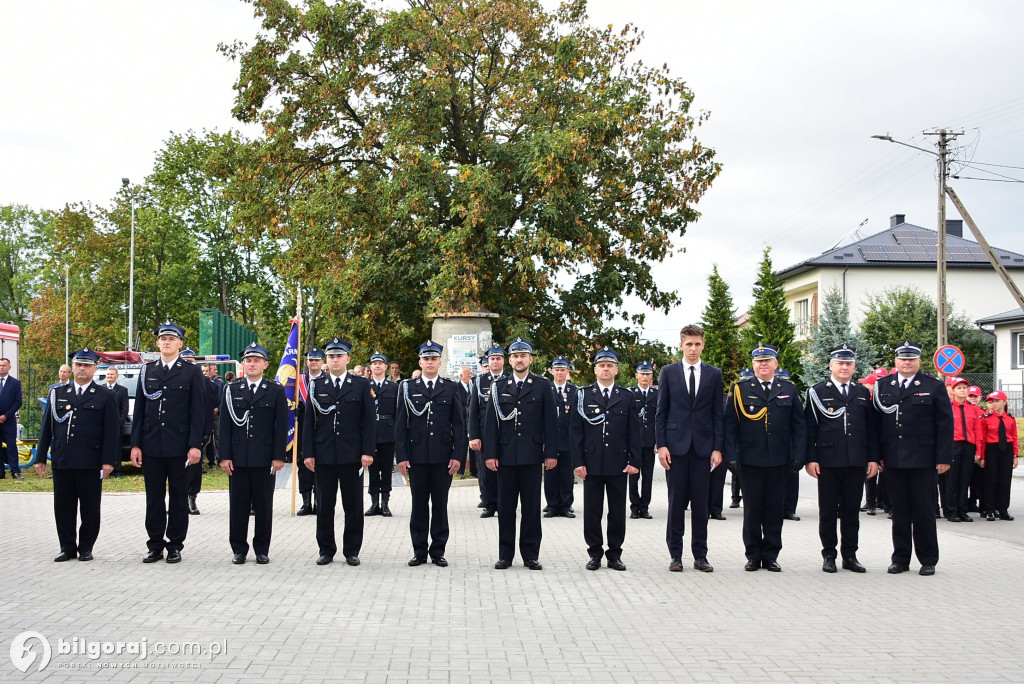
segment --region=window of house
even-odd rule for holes
[[[794,302],[794,323],[798,331],[804,332],[810,323],[810,311],[808,298]]]
[[[1013,342],[1012,346],[1013,350],[1012,367],[1015,368],[1024,368],[1024,331],[1020,332],[1013,332],[1012,335]]]

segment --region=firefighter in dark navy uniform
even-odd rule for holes
[[[146,492],[146,524],[149,552],[142,561],[151,564],[161,559],[166,548],[168,563],[179,563],[188,528],[186,466],[198,463],[201,457],[207,393],[206,380],[198,366],[185,362],[178,357],[186,331],[169,319],[156,330],[160,359],[145,364],[141,370],[134,409],[131,439],[131,460],[134,465],[143,469]]]
[[[262,376],[269,363],[269,353],[254,342],[240,354],[243,376],[228,384],[221,399],[219,415],[221,440],[220,466],[229,476],[229,541],[233,554],[232,564],[243,564],[250,546],[247,541],[249,513],[254,510],[254,531],[252,547],[258,564],[269,563],[275,475],[284,465],[289,425],[288,400],[283,386]]]
[[[445,551],[449,536],[448,497],[453,476],[463,464],[466,452],[466,432],[459,384],[438,376],[443,346],[429,340],[417,349],[422,375],[414,380],[405,380],[400,383],[395,428],[395,445],[399,471],[410,478],[412,501],[410,531],[414,554],[408,565],[417,566],[426,563],[428,555],[435,566],[446,567]]]
[[[110,475],[120,454],[120,439],[119,410],[114,392],[104,391],[92,381],[99,355],[85,347],[70,354],[74,380],[68,384],[50,389],[37,447],[36,472],[41,477],[45,476],[46,452],[50,452],[53,476],[54,512],[60,550],[54,561],[61,562],[77,558],[81,561],[93,560],[93,547],[99,533],[102,478]],[[76,520],[80,510],[81,524],[76,540]]]
[[[318,565],[330,564],[338,550],[334,527],[335,508],[339,491],[345,518],[341,552],[350,566],[360,565],[359,552],[363,541],[362,470],[372,464],[376,441],[376,413],[368,379],[347,371],[351,346],[347,341],[335,337],[324,346],[329,373],[311,382],[303,427],[302,454],[306,467],[315,472],[318,494],[317,526],[316,537],[319,548]]]
[[[300,454],[299,462],[296,466],[298,475],[298,490],[302,499],[302,504],[295,516],[307,516],[312,515],[316,512],[315,499],[315,474],[302,462],[301,455],[302,451],[301,440],[303,432],[303,424],[307,402],[297,395],[296,400],[296,434],[299,441],[298,453]],[[324,375],[323,366],[325,362],[325,355],[321,349],[314,347],[307,351],[306,355],[307,371],[305,375],[305,385],[307,392],[313,380]]]
[[[756,571],[762,567],[773,572],[782,571],[777,559],[782,546],[783,515],[789,472],[803,468],[806,448],[806,425],[798,390],[792,383],[776,378],[778,348],[762,344],[752,351],[754,377],[748,381],[737,382],[731,388],[725,415],[725,456],[728,461],[737,461],[741,464],[744,505],[743,538],[747,560],[746,571]]]
[[[204,415],[203,442],[202,452],[206,454],[207,448],[214,438],[216,420],[214,411],[220,406],[220,397],[217,388],[210,379],[204,373],[203,377],[206,396]],[[190,465],[186,468],[187,494],[188,509],[189,515],[200,515],[201,513],[197,506],[197,496],[201,490],[203,469],[201,458],[199,463]],[[196,352],[187,347],[181,350],[179,357],[187,363],[195,364]]]
[[[629,486],[630,519],[652,519],[649,509],[652,498],[652,487],[654,464],[657,460],[655,451],[656,441],[655,421],[658,401],[658,389],[653,386],[654,364],[650,361],[642,361],[635,366],[635,375],[638,385],[632,389],[638,409],[641,432],[641,449],[639,471],[628,476]]]
[[[576,403],[571,413],[570,433],[572,460],[577,475],[583,479],[584,505],[584,535],[590,558],[586,565],[587,570],[599,570],[603,556],[609,568],[624,571],[626,567],[621,558],[626,526],[626,501],[628,477],[638,473],[641,462],[641,428],[638,402],[628,389],[615,385],[614,381],[618,371],[619,355],[605,346],[594,355],[596,382],[577,391]],[[608,502],[607,547],[605,551],[601,526],[605,496]]]
[[[547,379],[529,372],[533,357],[533,344],[518,336],[508,347],[509,359],[514,373],[495,382],[492,386],[490,410],[486,411],[483,444],[486,467],[498,476],[499,557],[495,569],[508,569],[515,554],[517,509],[521,502],[522,518],[519,536],[519,550],[525,565],[532,570],[542,570],[542,565],[538,561],[541,538],[541,490],[542,468],[553,469],[557,467],[557,418],[553,392]]]
[[[872,406],[870,391],[855,379],[856,351],[847,342],[830,349],[830,377],[808,388],[804,411],[807,428],[807,473],[817,479],[819,510],[819,536],[822,544],[823,572],[837,573],[836,563],[838,542],[836,526],[838,516],[841,535],[841,567],[861,574],[867,570],[856,558],[859,540],[859,506],[864,480],[876,476],[878,468],[878,414]]]
[[[891,505],[893,552],[888,572],[892,575],[908,571],[912,550],[921,564],[919,575],[934,575],[939,553],[935,520],[937,475],[947,471],[951,465],[954,434],[952,407],[943,382],[920,372],[922,346],[918,343],[907,340],[895,348],[896,373],[876,380],[874,404],[880,415],[880,458],[886,474],[886,486]]]
[[[371,505],[364,515],[369,516],[380,515],[384,517],[392,517],[389,505],[395,456],[395,416],[396,412],[398,383],[386,378],[389,361],[387,356],[378,351],[370,357],[369,366],[371,370],[371,393],[374,399],[376,414],[376,446],[373,464],[368,468],[369,476],[368,492],[371,498]]]
[[[480,481],[482,518],[492,517],[496,514],[498,502],[498,486],[496,473],[486,467],[483,449],[483,438],[486,419],[491,412],[492,387],[495,382],[505,377],[504,369],[505,353],[501,347],[493,347],[486,352],[487,372],[481,373],[474,379],[470,401],[468,434],[471,448],[478,456],[478,477]]]
[[[568,381],[570,362],[565,357],[557,357],[550,363],[550,369],[553,379],[552,386],[558,417],[558,459],[561,466],[544,473],[544,491],[547,504],[544,513],[545,518],[561,517],[576,518],[572,506],[574,499],[573,493],[574,479],[569,438],[570,413],[575,401],[576,385]]]

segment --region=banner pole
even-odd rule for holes
[[[296,369],[295,385],[293,393],[296,409],[294,419],[295,435],[292,441],[292,469],[290,478],[291,500],[291,514],[295,517],[296,509],[297,485],[297,475],[299,464],[298,444],[300,436],[298,432],[298,426],[299,418],[297,413],[299,393],[299,377],[301,373],[302,357],[301,351],[302,329],[301,307],[302,303],[301,294],[301,285],[297,289],[296,312],[297,326]]]

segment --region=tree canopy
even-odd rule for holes
[[[794,342],[795,336],[795,328],[786,305],[784,289],[773,273],[770,247],[765,247],[752,293],[754,302],[745,325],[741,329],[744,351],[748,352],[760,343],[779,347],[778,359],[780,368],[788,370],[794,381],[798,381],[802,367],[800,362],[801,350]]]
[[[712,152],[693,136],[706,114],[691,114],[692,91],[666,67],[648,68],[634,54],[643,36],[634,28],[590,27],[583,0],[567,1],[551,14],[535,0],[408,0],[400,9],[377,8],[356,0],[322,1],[251,0],[263,29],[250,46],[239,42],[221,49],[240,64],[234,113],[241,121],[263,125],[264,137],[236,153],[229,197],[237,201],[235,218],[253,240],[277,238],[289,249],[279,268],[282,278],[303,285],[315,308],[314,327],[391,351],[411,349],[429,333],[431,316],[483,309],[498,313],[494,339],[525,333],[549,353],[586,359],[596,344],[612,344],[631,357],[653,356],[656,349],[639,338],[646,310],[668,311],[680,300],[654,282],[650,266],[672,254],[674,242],[699,215],[695,205],[721,170]],[[625,304],[627,297],[642,304],[639,310]]]
[[[830,350],[844,343],[848,344],[856,350],[858,374],[862,377],[879,365],[888,362],[860,332],[853,329],[850,320],[848,303],[844,301],[841,293],[837,287],[831,287],[824,292],[822,299],[822,311],[812,329],[811,337],[805,353],[801,378],[804,384],[808,386],[821,382],[829,376]]]
[[[740,339],[736,309],[728,285],[718,272],[717,265],[713,265],[713,269],[708,278],[708,301],[702,314],[702,326],[705,331],[705,346],[702,356],[704,361],[720,368],[723,373],[723,378],[728,385],[736,379],[740,370],[744,367],[745,356],[740,347]]]

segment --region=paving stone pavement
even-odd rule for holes
[[[860,560],[870,569],[866,575],[821,573],[814,482],[804,474],[798,521],[784,524],[783,573],[744,572],[740,510],[726,509],[727,521],[710,521],[709,543],[713,574],[695,572],[669,573],[665,542],[665,484],[659,469],[652,520],[628,521],[624,557],[628,572],[586,571],[581,518],[545,520],[540,573],[517,564],[505,572],[492,569],[497,547],[497,519],[479,519],[476,486],[452,487],[449,568],[405,566],[412,553],[408,535],[409,489],[395,491],[392,499],[393,518],[367,517],[361,567],[315,565],[314,519],[290,517],[288,492],[277,490],[271,564],[232,566],[227,539],[227,492],[203,492],[198,500],[203,515],[192,518],[181,564],[145,564],[144,494],[106,494],[103,499],[103,524],[93,563],[52,563],[57,547],[50,494],[0,494],[0,572],[5,579],[0,606],[0,681],[78,682],[102,677],[111,681],[434,682],[858,682],[1021,681],[1015,640],[1020,627],[1019,585],[1024,559],[1024,510],[1016,522],[939,523],[941,558],[936,576],[885,574],[891,551],[890,526],[884,515],[862,516]],[[44,635],[52,649],[52,662],[37,672],[40,644],[29,640],[38,658],[23,675],[8,656],[13,639],[28,629]],[[87,648],[103,642],[145,642],[146,655],[61,653],[61,643]],[[1013,500],[1024,501],[1024,482],[1015,477]],[[582,513],[582,486],[576,485],[577,513]]]

